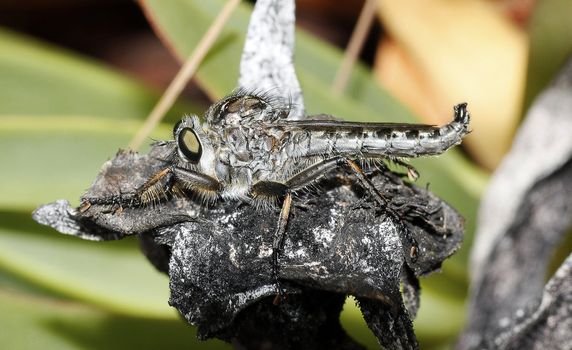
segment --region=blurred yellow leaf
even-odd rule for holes
[[[430,123],[441,124],[449,121],[453,104],[467,101],[473,117],[472,128],[475,132],[467,139],[467,146],[478,162],[490,169],[494,168],[507,150],[520,115],[524,88],[528,46],[527,38],[524,32],[509,21],[489,3],[477,0],[427,0],[423,1],[409,0],[379,1],[379,13],[385,27],[394,41],[386,41],[379,50],[376,65],[377,78]]]

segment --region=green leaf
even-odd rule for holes
[[[572,2],[568,0],[540,0],[535,7],[534,13],[529,26],[530,45],[529,62],[527,76],[527,84],[525,96],[524,111],[532,104],[533,100],[548,84],[563,66],[572,53],[572,21],[570,17],[572,13]]]
[[[19,116],[15,117],[5,116],[0,118],[0,164],[5,165],[0,175],[0,209],[32,211],[36,206],[62,198],[65,198],[76,204],[80,196],[94,180],[102,164],[113,156],[119,148],[125,148],[131,136],[140,125],[138,121],[125,121],[102,118],[84,117]],[[163,126],[155,130],[152,137],[162,139],[169,138],[171,126]]]
[[[46,45],[6,31],[0,31],[0,103],[0,114],[58,115],[96,115],[104,117],[131,118],[141,118],[152,108],[154,95],[133,82],[86,59],[80,59],[68,52],[59,51]]]
[[[96,308],[69,301],[11,293],[0,290],[0,348],[5,349],[32,350],[40,349],[51,350],[107,349],[112,350],[135,349],[181,349],[188,348],[215,349],[230,349],[230,345],[214,340],[199,342],[195,336],[195,330],[177,319],[164,320],[129,317],[103,311]]]
[[[11,271],[5,270],[7,269],[0,268],[0,289],[9,292],[19,294],[27,294],[33,296],[57,298],[62,299],[66,297],[61,295],[61,294],[25,279]],[[0,214],[0,218],[4,218],[2,214]]]
[[[94,61],[5,30],[0,30],[0,115],[45,115],[74,116],[92,116],[127,119],[133,118],[144,119],[152,108],[158,95],[140,84]],[[197,112],[197,110],[188,105],[177,105],[170,114],[172,120],[180,118],[184,113]]]
[[[376,350],[380,348],[377,339],[369,329],[362,315],[361,311],[358,307],[354,298],[352,297],[347,297],[340,318],[340,322],[345,331],[353,338],[357,340],[360,344],[364,345],[367,349]]]
[[[138,249],[126,248],[124,243],[111,242],[105,243],[85,241],[69,236],[64,236],[52,230],[38,226],[35,234],[5,227],[0,227],[0,266],[5,270],[66,296],[88,301],[113,311],[123,314],[168,319],[176,318],[176,312],[166,304],[169,297],[167,277],[154,270]]]
[[[448,342],[452,338],[460,331],[463,325],[464,315],[464,305],[461,301],[448,299],[429,290],[423,289],[423,299],[419,313],[414,323],[416,334],[422,341],[421,348],[424,349]],[[343,327],[349,335],[359,340],[361,344],[365,346],[369,349],[380,349],[377,340],[367,327],[360,310],[356,305],[354,297],[349,297],[346,301],[340,320]],[[434,321],[439,319],[439,323]]]
[[[0,161],[4,165],[0,177],[0,305],[0,349],[30,349],[159,348],[180,348],[197,344],[193,329],[178,319],[176,311],[168,306],[168,279],[156,272],[139,251],[135,239],[101,244],[61,235],[32,221],[30,214],[37,205],[64,197],[74,202],[93,181],[104,161],[112,157],[120,147],[124,147],[141,123],[124,119],[145,117],[153,105],[157,95],[132,80],[112,71],[97,63],[2,30],[0,37]],[[36,299],[4,297],[6,289],[43,298],[61,297],[55,301],[36,303]],[[107,311],[83,307],[70,306],[69,298],[87,301]],[[159,127],[152,136],[156,138],[169,138],[171,126]],[[194,110],[185,104],[174,108],[174,119]],[[221,348],[220,342],[199,343],[202,348]]]
[[[0,265],[7,271],[18,276],[23,276],[37,284],[65,295],[103,305],[110,309],[125,313],[157,317],[173,317],[174,311],[168,307],[168,280],[157,274],[137,249],[117,250],[118,243],[98,244],[64,236],[32,222],[30,213],[38,205],[61,198],[70,199],[77,204],[78,198],[94,179],[104,161],[110,158],[120,146],[126,144],[130,136],[140,123],[133,121],[118,121],[101,118],[76,118],[38,116],[34,117],[5,117],[0,119],[0,162],[12,165],[0,175],[0,234]],[[153,136],[163,138],[169,134],[170,127],[159,127]],[[43,233],[37,236],[27,232]]]

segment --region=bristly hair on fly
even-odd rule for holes
[[[281,95],[278,88],[262,89],[250,89],[242,87],[238,87],[231,92],[224,100],[228,100],[234,98],[242,98],[246,96],[250,96],[266,103],[270,110],[269,114],[276,117],[278,119],[286,119],[290,114],[294,106],[293,98],[289,93],[287,97]],[[216,102],[207,110],[206,115],[212,115],[220,113],[220,108],[220,106]],[[217,106],[219,110],[217,111]]]

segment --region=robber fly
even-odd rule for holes
[[[316,184],[324,175],[341,168],[348,169],[383,208],[387,207],[386,200],[376,187],[371,183],[359,164],[366,161],[389,159],[407,165],[399,159],[441,154],[451,147],[458,144],[467,133],[470,117],[465,103],[454,106],[454,118],[450,123],[440,127],[421,125],[389,123],[365,123],[325,120],[327,116],[321,115],[302,120],[288,120],[290,107],[279,99],[267,94],[252,93],[239,90],[216,103],[207,110],[203,123],[197,116],[185,117],[173,127],[173,141],[161,141],[161,145],[169,149],[169,157],[165,167],[153,176],[136,192],[135,199],[129,203],[140,205],[155,201],[163,197],[183,195],[191,192],[207,204],[222,199],[246,201],[264,207],[277,205],[281,207],[273,244],[272,271],[279,293],[281,292],[278,281],[278,258],[288,221],[294,194]],[[410,174],[414,174],[413,168],[409,167]]]

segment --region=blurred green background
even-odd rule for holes
[[[102,163],[126,146],[176,71],[182,58],[188,56],[225,2],[221,0],[147,0],[136,3],[127,0],[5,1],[0,4],[0,259],[0,349],[121,349],[190,348],[219,349],[231,347],[218,341],[197,342],[193,328],[184,323],[168,305],[168,278],[156,272],[140,253],[136,239],[97,243],[64,236],[33,222],[29,214],[37,206],[63,197],[75,204],[96,175]],[[429,182],[432,190],[459,210],[467,220],[466,240],[461,251],[443,265],[443,272],[422,279],[422,305],[414,327],[423,349],[449,349],[463,325],[468,279],[468,260],[479,200],[489,174],[500,161],[526,108],[562,65],[572,47],[572,2],[565,0],[522,1],[428,0],[422,9],[413,0],[380,1],[377,19],[343,96],[332,93],[331,85],[363,1],[298,0],[299,30],[297,34],[296,67],[309,113],[330,113],[350,120],[442,123],[451,119],[450,106],[462,100],[470,103],[474,133],[464,146],[439,157],[414,161],[421,174],[420,187]],[[168,138],[172,123],[184,114],[202,114],[210,102],[229,93],[236,85],[241,50],[252,4],[244,1],[236,11],[197,74],[151,139]],[[345,328],[370,349],[378,347],[350,298],[341,317]]]

